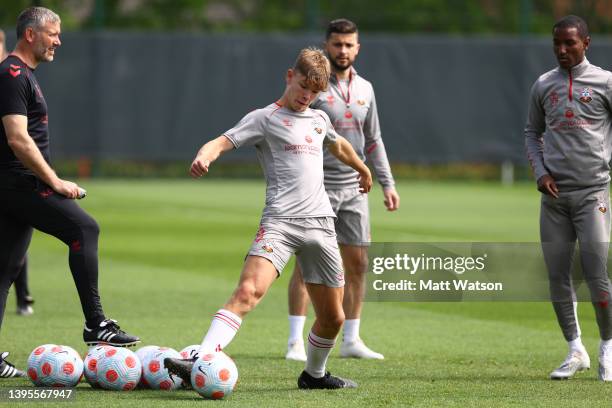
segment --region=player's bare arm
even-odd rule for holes
[[[558,193],[559,191],[553,178],[553,177],[547,174],[540,177],[537,181],[537,187],[540,192],[553,196],[554,198],[558,198]]]
[[[230,140],[226,136],[222,135],[206,143],[198,152],[191,166],[190,171],[191,177],[198,178],[208,173],[209,167],[221,154],[234,148],[234,146]]]
[[[338,135],[336,143],[328,145],[328,150],[343,163],[348,165],[359,173],[359,177],[360,191],[363,193],[367,193],[371,190],[372,182],[372,178],[370,170],[358,156],[351,144],[344,138]]]
[[[54,171],[47,163],[44,159],[40,151],[27,131],[28,121],[27,117],[23,115],[7,115],[2,118],[2,122],[6,132],[8,144],[18,159],[39,178],[48,185],[56,192],[72,199],[79,197],[80,189],[78,185],[72,182],[64,180],[58,177]]]

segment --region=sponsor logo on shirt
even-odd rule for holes
[[[330,94],[330,95],[327,96],[327,103],[330,107],[333,106],[333,105],[335,101],[334,96]]]
[[[366,100],[363,100],[359,99],[358,101],[357,99],[357,104],[361,106],[364,106],[366,102],[364,101]]]
[[[336,130],[340,132],[342,130],[357,129],[357,128],[362,126],[362,122],[358,120],[346,120],[338,119],[334,121],[333,125]]]
[[[555,122],[551,123],[551,129],[558,131],[589,128],[593,125],[593,122],[587,119],[583,119],[577,118],[579,119],[563,120],[559,122]]]
[[[581,102],[588,103],[592,100],[591,93],[592,95],[592,90],[589,88],[583,88],[580,94],[581,95],[579,99]]]
[[[298,155],[299,154],[308,154],[316,156],[320,154],[321,150],[320,146],[305,144],[286,144],[284,147],[284,151],[289,153]]]
[[[285,118],[286,119],[282,119],[282,124],[287,127],[292,127],[294,123],[293,120]]]

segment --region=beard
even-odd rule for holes
[[[344,71],[348,69],[352,66],[352,62],[350,61],[349,61],[345,64],[339,64],[335,59],[329,58],[331,64],[335,71]]]
[[[45,47],[44,44],[40,44],[34,48],[34,55],[37,61],[40,62],[49,62],[53,60],[54,56],[54,55],[49,53],[49,47]]]

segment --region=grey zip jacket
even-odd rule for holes
[[[544,175],[550,174],[559,188],[569,190],[604,184],[610,181],[612,107],[612,73],[592,64],[585,58],[581,63],[568,70],[558,67],[541,75],[532,87],[525,131],[525,140],[527,155],[537,180]]]

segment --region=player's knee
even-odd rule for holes
[[[89,217],[79,224],[79,229],[81,234],[85,240],[97,240],[99,236],[100,232],[100,228],[97,222],[93,218]]]
[[[329,330],[339,330],[343,324],[345,319],[344,312],[340,310],[334,313],[330,313],[325,316],[318,317],[319,322],[322,328]]]
[[[232,303],[236,303],[241,305],[241,309],[248,311],[252,310],[257,304],[264,294],[262,291],[257,290],[256,285],[246,284],[241,284],[236,290],[234,294]]]
[[[352,259],[345,264],[345,271],[347,276],[351,276],[360,277],[364,276],[367,271],[368,265],[368,260],[367,256],[360,256]]]

